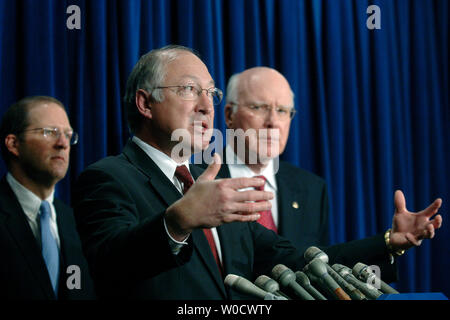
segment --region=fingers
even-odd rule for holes
[[[221,160],[220,156],[216,153],[214,153],[213,157],[213,161],[202,174],[198,177],[197,181],[201,181],[214,180],[216,177],[221,167]]]
[[[406,201],[403,192],[400,190],[396,190],[394,197],[395,212],[401,213],[402,212],[406,212]]]
[[[274,196],[272,192],[264,191],[249,190],[247,191],[236,191],[233,196],[233,200],[238,202],[249,201],[260,201],[269,200],[273,199]]]
[[[425,236],[423,237],[431,239],[434,237],[435,233],[435,229],[432,223],[431,223],[426,226]]]
[[[256,221],[260,218],[260,214],[257,213],[253,214],[233,213],[235,214],[229,214],[224,217],[223,221],[224,223],[237,222],[249,222]]]
[[[439,198],[437,199],[425,209],[422,212],[425,216],[429,218],[430,217],[437,213],[442,204],[442,199]],[[441,219],[442,221],[442,218]]]
[[[265,183],[264,179],[258,178],[231,178],[229,179],[225,179],[223,180],[226,185],[227,186],[235,190],[247,188],[252,187],[259,187],[263,186]]]
[[[436,215],[436,217],[432,220],[431,221],[432,224],[435,229],[439,229],[442,225],[442,216],[440,215]]]
[[[420,246],[420,245],[422,241],[422,240],[415,239],[417,238],[415,236],[408,232],[405,236],[406,238],[412,245],[416,246]]]

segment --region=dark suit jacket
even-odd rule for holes
[[[41,250],[33,234],[26,217],[14,193],[6,180],[6,175],[0,182],[0,255],[1,259],[0,268],[0,298],[13,299],[54,300],[55,298]],[[61,201],[55,198],[54,203],[57,214],[57,221],[61,248],[60,277],[58,295],[58,300],[89,299],[95,298],[92,283],[87,264],[82,252],[81,245],[75,226],[72,210]],[[75,289],[69,290],[66,285],[67,278],[74,274],[73,272],[66,273],[69,265],[76,265],[80,267],[81,273],[81,289]]]
[[[278,190],[277,195],[279,224],[278,225],[278,231],[280,235],[288,239],[292,242],[302,254],[309,246],[329,246],[328,215],[329,210],[327,189],[325,181],[321,178],[308,171],[298,168],[285,161],[280,161],[278,171],[275,176]],[[230,178],[230,173],[228,165],[223,164],[218,175],[223,178]],[[224,164],[227,158],[224,156]]]
[[[134,142],[128,141],[121,155],[106,158],[88,167],[80,176],[75,187],[74,198],[75,215],[84,250],[91,269],[98,295],[104,297],[117,297],[159,299],[236,299],[241,298],[237,293],[225,287],[206,239],[201,230],[195,230],[188,239],[188,245],[176,256],[171,252],[163,221],[165,210],[182,196],[152,160]],[[274,265],[282,263],[295,270],[302,268],[305,262],[290,242],[258,224],[259,223],[232,223],[223,225],[217,228],[220,238],[225,274],[234,273],[251,280],[262,274],[269,274]],[[191,166],[191,172],[195,179],[201,172],[199,167]],[[346,248],[335,248],[335,252],[338,256],[345,253]],[[384,248],[380,254],[385,253]]]

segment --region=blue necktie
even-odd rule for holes
[[[56,240],[51,232],[50,224],[51,218],[51,211],[49,203],[46,201],[42,201],[40,208],[40,222],[41,230],[42,252],[43,257],[46,264],[47,268],[55,295],[57,296],[58,287],[59,271],[59,252]]]

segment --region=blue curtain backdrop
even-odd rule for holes
[[[443,292],[450,297],[450,284],[447,274],[450,269],[449,240],[450,162],[449,109],[448,1],[410,0],[331,0],[327,1],[275,0],[51,0],[0,0],[0,116],[15,101],[26,95],[52,95],[63,101],[67,107],[72,125],[80,134],[80,143],[73,149],[69,175],[58,184],[58,196],[70,203],[70,188],[79,173],[89,164],[105,156],[119,153],[129,134],[121,107],[126,79],[139,57],[153,48],[173,43],[189,46],[199,51],[219,87],[224,89],[230,75],[252,66],[264,65],[276,68],[288,78],[295,93],[298,112],[292,123],[291,133],[284,159],[324,177],[328,183],[331,203],[330,233],[333,244],[382,232],[390,225],[394,209],[393,194],[396,189],[403,189],[410,211],[422,210],[437,197],[443,198],[444,225],[433,241],[427,241],[400,258],[400,280],[396,287],[403,292]],[[377,4],[381,11],[381,29],[369,30],[366,25],[368,5]],[[65,12],[70,5],[77,5],[81,11],[81,29],[68,30],[66,23],[71,14]],[[225,129],[222,105],[216,111],[215,128]],[[1,173],[6,172],[2,163]]]

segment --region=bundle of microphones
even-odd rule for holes
[[[371,268],[362,263],[357,263],[352,269],[340,264],[335,264],[331,266],[328,264],[329,258],[323,251],[316,247],[310,247],[305,251],[304,256],[308,264],[300,271],[294,272],[283,264],[279,264],[274,267],[271,272],[272,278],[266,275],[262,275],[257,278],[254,283],[242,277],[232,274],[228,274],[224,281],[226,285],[237,291],[257,299],[268,300],[375,300],[383,294],[396,294],[400,293],[378,278]]]

